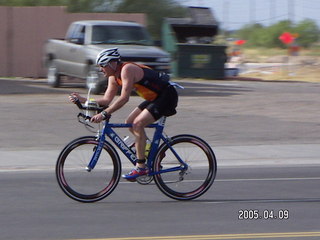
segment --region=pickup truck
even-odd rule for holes
[[[106,88],[107,82],[106,80],[95,64],[95,60],[97,55],[102,49],[118,47],[121,56],[121,60],[127,62],[137,62],[148,66],[157,71],[170,73],[170,55],[154,45],[145,27],[139,24],[131,22],[109,21],[88,21],[81,21],[73,22],[69,27],[65,39],[49,39],[46,43],[44,48],[45,54],[44,59],[44,63],[47,68],[47,83],[53,87],[59,87],[61,83],[61,77],[64,76],[80,78],[85,80],[87,88],[90,88],[92,93],[97,94],[101,92]]]

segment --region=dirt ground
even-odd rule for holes
[[[261,62],[259,67],[251,68],[250,66],[250,62],[245,61],[245,59],[242,59],[242,62],[237,65],[240,69],[240,77],[257,78],[262,80],[281,81],[295,81],[316,82],[320,82],[320,57],[314,56],[283,56],[276,56],[270,57],[265,59],[263,63]]]

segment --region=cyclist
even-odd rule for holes
[[[122,177],[130,181],[135,181],[137,177],[148,174],[148,170],[145,164],[146,160],[145,151],[147,137],[145,131],[146,126],[154,122],[163,116],[171,116],[175,114],[178,101],[178,95],[176,90],[170,82],[167,74],[154,71],[148,67],[140,64],[129,62],[122,62],[117,48],[112,48],[101,51],[97,56],[96,63],[100,68],[104,75],[108,80],[108,86],[102,98],[96,100],[100,106],[109,106],[100,113],[91,118],[91,122],[98,123],[109,118],[113,113],[125,105],[129,100],[130,95],[133,90],[140,96],[145,99],[140,105],[131,112],[126,120],[126,123],[131,123],[132,127],[130,130],[135,137],[135,141],[136,155],[137,159],[135,168]],[[70,99],[73,103],[75,99],[79,99],[83,104],[87,99],[81,96],[77,93],[72,93]],[[120,96],[113,102],[120,86],[121,90]]]

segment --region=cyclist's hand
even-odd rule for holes
[[[78,92],[74,92],[69,95],[69,100],[74,103],[76,103],[77,99],[78,100],[82,103],[84,103],[86,100],[87,99],[81,96],[80,95]]]
[[[104,120],[104,118],[100,112],[99,114],[97,114],[90,118],[92,119],[90,121],[94,123],[99,123]]]

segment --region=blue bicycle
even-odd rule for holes
[[[115,148],[118,148],[128,159],[135,166],[136,158],[134,149],[123,141],[121,137],[116,133],[114,129],[119,128],[130,128],[132,124],[125,124],[111,123],[107,119],[103,125],[102,131],[98,130],[96,136],[86,136],[78,138],[72,141],[63,149],[58,158],[56,165],[56,176],[60,187],[67,196],[77,201],[88,203],[98,201],[103,199],[113,192],[119,182],[122,168],[120,158]],[[216,175],[217,167],[215,155],[208,143],[196,136],[183,134],[172,137],[168,137],[164,132],[166,118],[162,117],[158,122],[150,125],[147,127],[155,129],[147,159],[147,164],[149,171],[148,175],[138,177],[137,182],[141,184],[148,184],[153,180],[159,189],[166,195],[171,198],[178,200],[189,200],[197,198],[206,192],[213,183]],[[89,118],[83,110],[89,110],[79,102],[77,102],[78,107],[83,111],[78,114],[78,121],[89,127]],[[98,112],[102,110],[97,107],[90,107],[90,110]],[[112,142],[106,140],[107,135]]]

